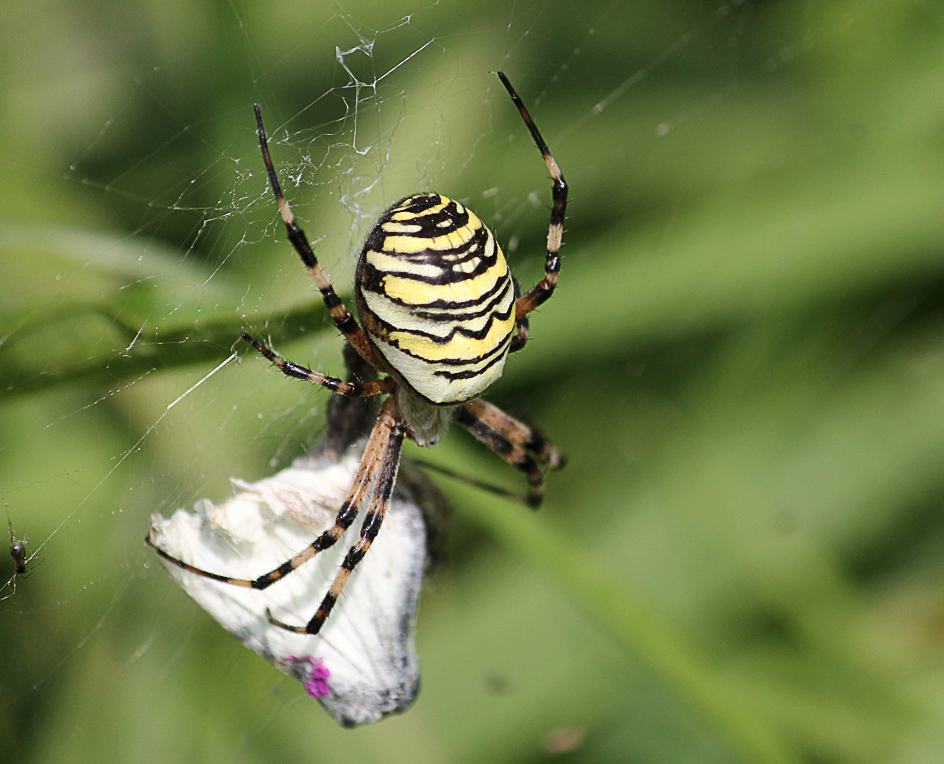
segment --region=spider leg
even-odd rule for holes
[[[516,300],[516,314],[518,321],[546,301],[552,294],[557,284],[560,267],[560,252],[567,199],[567,185],[562,173],[527,109],[504,73],[498,71],[498,76],[508,92],[519,111],[544,159],[553,181],[552,192],[553,202],[546,249],[545,276],[539,283]],[[519,350],[527,340],[527,326],[523,331],[519,323],[519,329],[512,345],[512,350]]]
[[[523,348],[526,344],[529,338],[529,320],[525,314],[518,314],[516,317],[516,329],[515,334],[512,338],[509,349],[509,353],[514,353]],[[516,314],[517,312],[517,301],[520,297],[520,286],[517,279],[513,277],[514,292],[516,303]]]
[[[469,431],[473,436],[492,450],[505,461],[526,474],[528,488],[526,503],[532,507],[538,507],[542,503],[547,471],[561,469],[566,463],[565,457],[548,441],[539,432],[507,414],[497,407],[479,397],[463,404],[456,409],[455,421]]]
[[[319,451],[336,461],[340,460],[342,454],[365,434],[376,420],[379,412],[379,407],[376,397],[351,398],[340,395],[331,395],[328,400],[326,415],[326,434],[319,447]],[[345,377],[346,381],[370,381],[378,379],[376,369],[361,358],[351,344],[344,344],[342,352],[347,373]]]
[[[472,477],[468,475],[428,461],[411,456],[410,461],[428,471],[434,472],[475,487],[490,493],[513,500],[528,506],[528,497],[518,492]]]
[[[260,342],[242,331],[241,336],[288,377],[310,381],[323,387],[334,393],[350,397],[362,397],[373,396],[393,392],[394,383],[391,378],[361,382],[353,381],[346,381],[320,373],[286,360]]]
[[[367,496],[373,475],[372,469],[387,452],[392,429],[402,430],[402,424],[391,412],[395,410],[391,398],[383,407],[365,448],[365,452],[351,488],[336,517],[334,525],[320,535],[307,547],[290,559],[273,570],[254,579],[234,578],[200,569],[172,556],[153,543],[149,534],[144,540],[164,559],[180,568],[201,576],[224,583],[259,590],[264,590],[311,559],[318,553],[334,545],[354,521]],[[395,456],[399,457],[399,443],[403,440],[400,434]]]
[[[381,526],[389,506],[398,471],[402,446],[406,427],[392,398],[388,400],[382,408],[361,464],[361,470],[369,474],[377,474],[376,483],[363,522],[358,541],[349,549],[331,586],[311,620],[304,626],[294,626],[275,619],[271,614],[267,613],[269,623],[286,630],[303,634],[318,634],[355,568],[368,551]]]
[[[376,366],[377,358],[363,330],[346,308],[333,289],[330,279],[319,264],[306,235],[298,224],[289,204],[284,196],[272,161],[259,105],[255,103],[254,108],[260,145],[269,180],[279,208],[280,214],[286,227],[289,240],[305,265],[321,294],[325,305],[337,327],[362,358]]]

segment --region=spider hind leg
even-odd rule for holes
[[[366,554],[378,533],[388,510],[397,475],[405,432],[405,426],[397,411],[395,402],[389,398],[382,408],[367,445],[358,474],[377,475],[358,540],[348,551],[331,585],[314,615],[305,626],[296,626],[280,621],[267,612],[268,622],[280,628],[297,633],[313,635],[318,634],[332,610],[355,568]]]
[[[333,526],[322,533],[310,544],[293,557],[272,570],[254,579],[245,579],[226,576],[195,567],[167,553],[153,542],[149,534],[145,540],[162,558],[178,567],[200,576],[231,585],[260,590],[264,590],[308,561],[320,552],[333,546],[352,524],[368,495],[375,467],[381,463],[387,451],[387,434],[391,429],[391,420],[399,431],[402,426],[398,418],[392,415],[393,405],[389,401],[383,408],[366,446],[364,455],[352,486],[337,515]],[[399,458],[399,446],[396,451],[397,462]],[[279,623],[272,621],[284,628],[291,628]],[[402,444],[402,433],[399,440]]]
[[[457,408],[454,420],[505,461],[525,474],[528,486],[525,503],[532,508],[539,508],[543,500],[547,472],[563,469],[567,459],[541,433],[507,414],[496,406],[480,398],[476,398]]]

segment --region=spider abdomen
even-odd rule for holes
[[[369,235],[359,260],[355,287],[359,317],[373,345],[388,364],[395,379],[429,402],[441,405],[457,404],[477,397],[501,375],[515,328],[515,289],[505,258],[493,234],[476,215],[458,202],[433,192],[406,197],[385,212]]]

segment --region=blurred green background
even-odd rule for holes
[[[795,0],[474,3],[77,1],[2,4],[0,103],[0,493],[6,514],[42,563],[0,603],[0,751],[19,764],[34,762],[774,762],[919,764],[944,761],[944,6],[931,0],[806,2]],[[278,225],[256,147],[250,104],[261,102],[286,190],[342,294],[349,293],[356,253],[375,216],[405,193],[434,188],[469,203],[496,231],[522,284],[540,279],[550,197],[546,170],[492,71],[506,70],[530,108],[572,186],[560,289],[532,320],[532,343],[510,361],[489,399],[536,421],[570,457],[539,514],[443,479],[454,505],[448,563],[425,587],[418,629],[424,687],[414,709],[369,729],[342,731],[292,682],[235,642],[169,581],[142,542],[150,514],[229,495],[229,476],[255,480],[287,464],[321,437],[325,393],[283,379],[237,340],[243,328],[269,338],[288,358],[339,373],[341,344]],[[495,458],[458,432],[424,456],[508,486],[520,485]]]

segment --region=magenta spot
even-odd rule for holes
[[[303,680],[303,685],[308,695],[317,699],[323,698],[330,694],[331,688],[327,681],[330,677],[330,672],[320,659],[310,657],[286,656],[286,660],[295,663],[309,663],[311,666],[308,678]]]
[[[330,672],[320,659],[313,658],[309,657],[305,658],[300,658],[290,655],[287,659],[296,662],[307,662],[311,664],[311,668],[309,678],[303,682],[307,694],[311,697],[318,699],[326,697],[330,692],[330,687],[327,680],[330,678]]]

